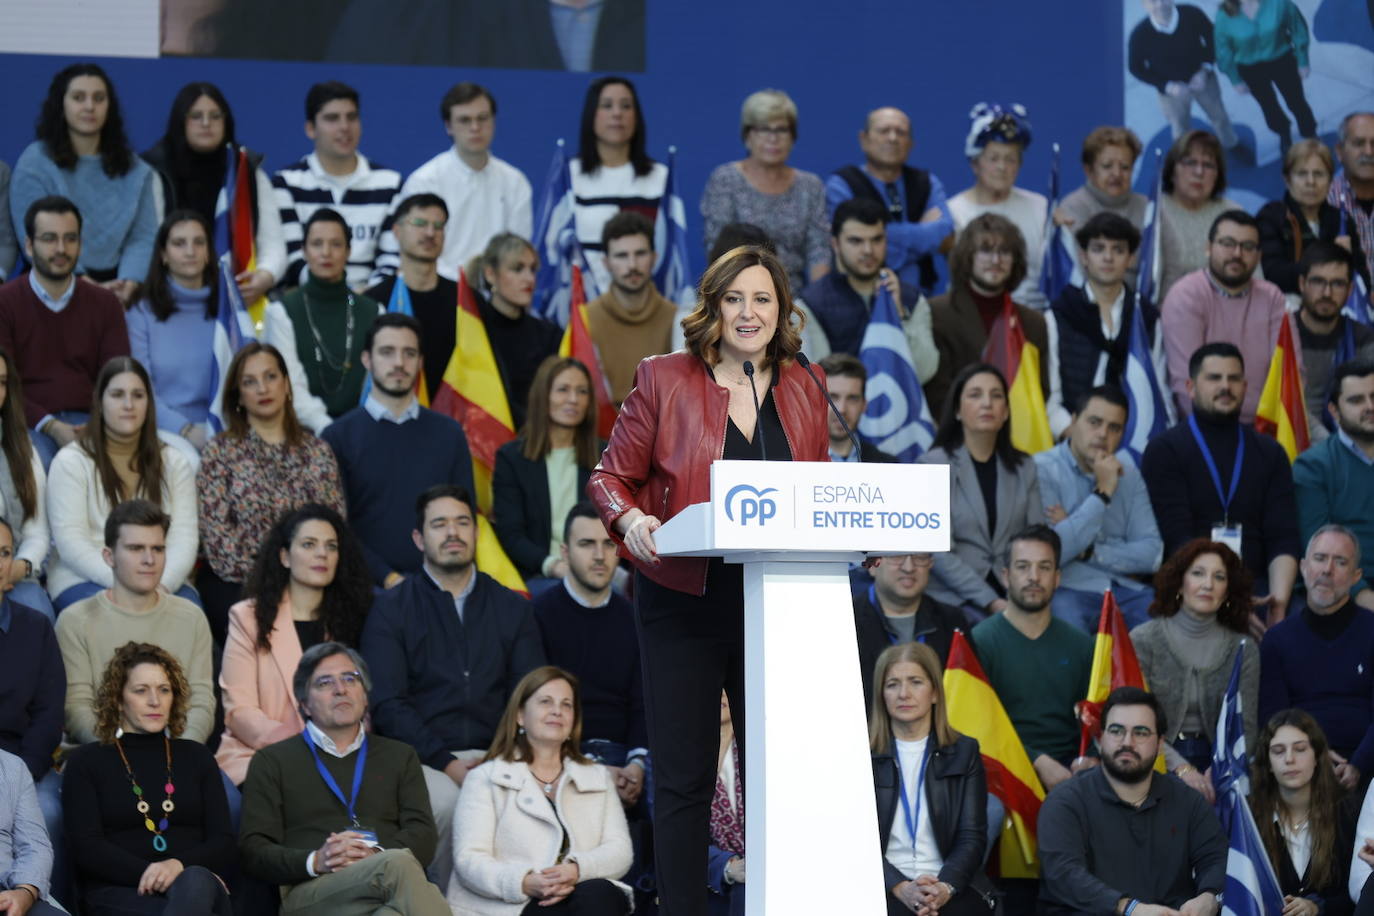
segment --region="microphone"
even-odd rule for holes
[[[838,410],[826,390],[812,370],[810,361],[803,352],[799,351],[795,354],[795,359],[816,385],[822,394],[826,403],[848,434],[854,446],[856,454],[856,460],[862,463],[862,452],[860,440],[856,433]]]
[[[759,442],[762,461],[768,460],[766,449],[766,437],[762,427],[761,410],[755,380],[755,367],[751,361],[746,360],[743,364],[743,369],[750,383],[756,415],[755,435]]]

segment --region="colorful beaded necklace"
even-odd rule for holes
[[[144,795],[144,790],[138,783],[120,742],[121,729],[116,735],[114,743],[124,766],[134,794],[137,800],[136,808],[143,817],[146,828],[153,834],[153,847],[158,852],[166,852],[168,847],[167,838],[163,835],[169,825],[169,816],[175,808],[172,798],[175,788],[172,781],[170,740],[164,731],[164,740],[166,763],[166,781],[164,787],[165,797],[161,804],[163,816],[156,825],[149,816],[150,806]]]

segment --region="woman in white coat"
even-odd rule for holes
[[[454,913],[475,916],[510,916],[555,913],[573,916],[623,916],[630,911],[630,888],[616,880],[630,868],[632,852],[626,820],[612,779],[604,766],[590,762],[579,753],[582,724],[576,677],[554,666],[542,666],[523,677],[510,698],[485,761],[466,776],[456,808],[454,824],[454,872],[446,894]]]

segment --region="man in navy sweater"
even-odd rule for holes
[[[363,403],[328,426],[322,436],[336,454],[344,485],[349,521],[359,540],[375,583],[390,589],[420,567],[420,557],[412,544],[410,511],[417,497],[431,486],[445,482],[473,492],[472,462],[466,436],[457,421],[420,406],[414,392],[423,364],[420,323],[411,316],[389,312],[377,318],[367,332],[361,359],[370,374],[370,390]]]
[[[1374,770],[1374,638],[1374,617],[1350,598],[1350,588],[1362,579],[1360,545],[1354,534],[1342,525],[1328,524],[1318,528],[1309,541],[1299,568],[1306,586],[1307,607],[1270,629],[1260,644],[1261,654],[1259,721],[1263,722],[1276,712],[1293,707],[1304,709],[1316,719],[1329,740],[1338,779],[1349,790]]]
[[[440,840],[429,874],[440,887],[447,887],[452,867],[452,827],[459,790],[469,770],[481,762],[514,687],[526,673],[544,664],[544,653],[530,603],[475,568],[476,523],[470,491],[442,483],[425,490],[416,501],[412,548],[424,556],[421,569],[378,597],[368,617],[361,640],[362,652],[372,670],[373,725],[379,734],[411,744],[419,755]]]

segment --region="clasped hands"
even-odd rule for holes
[[[522,892],[538,902],[540,906],[551,906],[560,902],[573,892],[579,879],[580,871],[578,865],[573,861],[538,870],[532,870],[523,877],[521,885]]]
[[[313,868],[318,875],[340,870],[372,855],[379,850],[360,833],[349,830],[329,834],[322,846],[313,853]]]
[[[914,879],[897,884],[892,891],[894,896],[918,916],[935,916],[939,909],[949,902],[953,893],[950,885],[929,874],[923,874]]]

